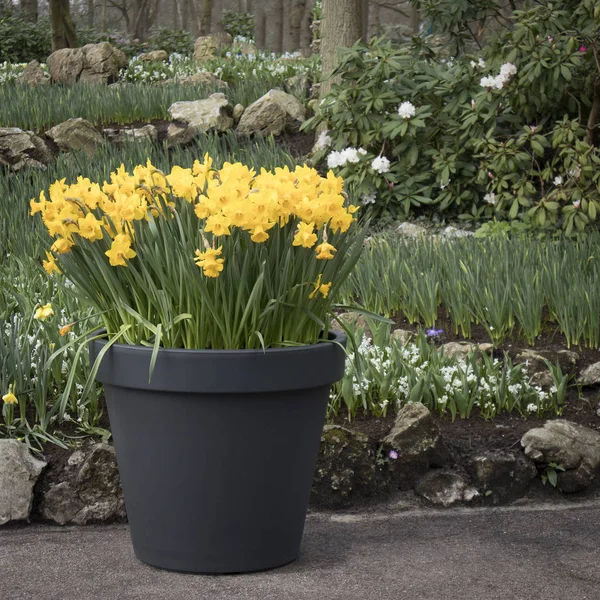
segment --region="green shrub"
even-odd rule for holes
[[[225,32],[230,34],[232,38],[241,37],[251,41],[254,37],[254,14],[247,12],[239,12],[231,10],[224,10],[221,19],[221,24]]]
[[[176,29],[164,28],[160,28],[148,38],[148,42],[149,50],[164,50],[170,54],[175,53],[185,55],[191,55],[194,50],[194,36],[188,31]]]
[[[600,204],[600,154],[596,148],[600,89],[594,82],[600,77],[600,68],[595,56],[600,28],[600,11],[593,1],[558,0],[552,5],[545,3],[526,4],[526,8],[513,14],[514,26],[498,33],[478,56],[445,60],[423,41],[398,47],[380,38],[367,46],[358,44],[342,53],[342,62],[336,73],[341,81],[304,126],[312,129],[324,123],[331,133],[321,133],[316,161],[325,160],[345,177],[352,192],[358,195],[376,216],[387,212],[398,218],[427,208],[467,219],[518,219],[543,230],[559,226],[569,235],[595,221]]]
[[[51,51],[50,26],[47,19],[41,19],[33,23],[15,14],[0,16],[0,63],[5,62],[25,63],[35,59],[43,63]]]

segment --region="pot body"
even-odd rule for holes
[[[114,344],[104,356],[97,377],[104,387],[135,555],[145,563],[170,570],[209,573],[234,573],[267,569],[289,563],[298,557],[330,387],[344,375],[344,336],[333,333],[334,343],[254,351],[160,350],[151,383],[148,382],[151,348]],[[92,361],[107,341],[98,339],[89,343]]]

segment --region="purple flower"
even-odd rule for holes
[[[388,456],[390,459],[394,460],[398,459],[398,452],[394,450],[390,450]]]
[[[582,43],[579,49],[580,52],[585,53],[587,50],[586,46],[583,44]]]
[[[438,330],[434,328],[426,329],[426,333],[427,337],[437,337],[444,333],[444,332],[443,328]]]

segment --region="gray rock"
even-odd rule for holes
[[[4,165],[12,170],[17,171],[25,167],[43,168],[53,160],[53,155],[47,147],[43,140],[31,132],[22,130],[18,128],[0,128],[0,165]]]
[[[146,142],[144,143],[155,142],[158,140],[158,131],[153,125],[149,124],[140,128],[104,129],[105,134],[114,144],[121,145],[132,142]]]
[[[168,53],[164,50],[155,50],[150,52],[140,54],[138,57],[139,60],[145,62],[169,62],[169,57]]]
[[[364,336],[372,340],[372,333],[364,317],[360,314],[356,312],[346,312],[337,315],[338,319],[344,322],[347,326],[351,326],[355,330],[361,330]],[[339,329],[339,325],[336,320],[332,320],[332,326]]]
[[[480,344],[473,344],[466,342],[449,342],[441,346],[442,351],[444,356],[450,358],[465,359],[470,352],[476,352],[491,353],[493,350],[493,345],[488,343]]]
[[[167,129],[166,136],[166,142],[169,147],[188,144],[190,142],[196,137],[195,129],[173,123],[170,123]]]
[[[566,372],[573,372],[576,368],[577,362],[580,356],[575,352],[568,350],[553,351],[525,349],[517,354],[516,358],[516,362],[525,364],[529,373],[533,375],[535,373],[548,371],[545,361],[546,360],[554,364],[558,363],[562,370]]]
[[[396,341],[400,342],[401,345],[405,346],[411,342],[415,336],[413,332],[401,329],[395,329],[391,334],[391,340],[392,342]]]
[[[233,118],[235,123],[237,124],[241,118],[244,112],[245,108],[243,105],[238,103],[234,106],[233,111]]]
[[[476,489],[469,486],[461,476],[455,473],[444,471],[432,471],[423,477],[417,484],[414,492],[435,506],[441,506],[445,508],[460,502],[469,502],[479,495]]]
[[[56,143],[61,150],[66,151],[84,151],[89,155],[93,155],[95,151],[105,143],[104,138],[89,121],[81,118],[73,118],[57,125],[46,132],[46,135]]]
[[[54,83],[72,84],[78,81],[94,84],[104,84],[116,81],[120,70],[128,65],[128,61],[124,53],[107,42],[102,42],[97,44],[89,44],[79,48],[66,48],[55,51],[48,57],[47,64],[51,79]]]
[[[273,89],[246,108],[237,127],[238,135],[249,135],[254,134],[263,136],[280,134],[285,130],[291,128],[297,128],[305,119],[306,112],[304,107],[298,99],[282,90]]]
[[[194,52],[193,57],[196,62],[202,63],[216,57],[218,53],[228,46],[232,45],[233,39],[229,33],[216,33],[210,35],[198,37],[195,42],[194,47]]]
[[[471,469],[474,481],[488,501],[495,505],[522,497],[529,487],[531,480],[537,476],[537,470],[534,463],[520,454],[503,451],[497,451],[483,453],[473,458]]]
[[[422,403],[408,403],[399,410],[394,426],[384,441],[386,445],[397,452],[398,458],[389,464],[393,478],[397,483],[399,488],[404,490],[411,489],[416,481],[431,467],[440,467],[444,465],[447,459],[447,450],[443,442],[439,427],[434,421],[428,409]]]
[[[553,463],[564,468],[564,472],[558,472],[558,486],[561,491],[568,493],[580,491],[589,486],[595,478],[600,468],[600,433],[586,427],[561,419],[546,422],[543,427],[532,429],[525,433],[521,440],[521,444],[527,457],[543,467]]]
[[[60,477],[61,481],[50,486],[41,499],[41,511],[42,517],[62,525],[69,524],[82,524],[121,520],[125,517],[125,509],[114,448],[107,444],[99,443],[84,451],[75,451],[67,463]]]
[[[179,85],[202,86],[210,86],[218,88],[227,88],[228,84],[212,74],[212,73],[203,71],[184,77],[177,77],[154,83],[157,86],[161,86],[177,84]]]
[[[335,425],[325,425],[322,436],[320,450],[314,477],[311,498],[312,505],[324,507],[337,507],[349,505],[351,501],[357,497],[371,496],[374,492],[375,468],[375,456],[366,436]]]
[[[451,226],[448,226],[438,235],[442,238],[454,239],[459,238],[470,237],[475,236],[473,232]]]
[[[31,60],[26,66],[22,74],[18,77],[17,82],[32,87],[39,85],[48,85],[50,82],[50,77],[42,68],[40,64],[37,60]]]
[[[212,131],[225,131],[231,128],[233,124],[232,110],[227,99],[223,93],[214,93],[204,100],[180,102],[176,102],[169,107],[168,112],[172,119],[187,124],[187,129],[191,129],[194,135],[201,132]]]
[[[600,383],[600,362],[597,362],[586,367],[581,373],[579,379],[579,383],[585,386],[596,385]]]
[[[13,521],[29,519],[33,498],[33,488],[46,463],[33,457],[25,444],[13,439],[2,439],[0,443],[0,525]]]
[[[427,230],[423,227],[409,222],[402,222],[396,229],[396,233],[402,236],[410,238],[415,238],[423,236],[427,234]]]
[[[309,81],[307,73],[298,73],[292,77],[288,78],[285,82],[284,86],[286,91],[291,94],[297,97],[301,97],[307,95],[309,90]]]

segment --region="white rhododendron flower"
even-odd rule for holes
[[[398,113],[401,117],[405,119],[409,119],[416,115],[416,109],[414,105],[410,102],[407,101],[402,103],[398,109]]]
[[[329,154],[327,158],[327,162],[328,168],[344,167],[348,163],[358,163],[360,159],[359,151],[354,148],[347,148],[341,151],[334,151]]]
[[[316,147],[321,150],[332,145],[332,138],[328,135],[328,131],[322,131],[319,135],[316,141]]]
[[[390,162],[385,156],[379,156],[372,160],[371,166],[373,170],[382,174],[389,172],[390,168]]]
[[[562,185],[563,181],[563,180],[562,176],[556,176],[553,181],[554,185],[558,186]]]
[[[495,198],[495,194],[492,192],[493,193],[489,193],[484,196],[484,200],[489,204],[494,205],[496,201]]]
[[[490,76],[481,78],[480,83],[482,87],[497,89],[502,89],[511,77],[517,73],[517,67],[511,63],[506,63],[501,66],[500,72],[496,77]]]

